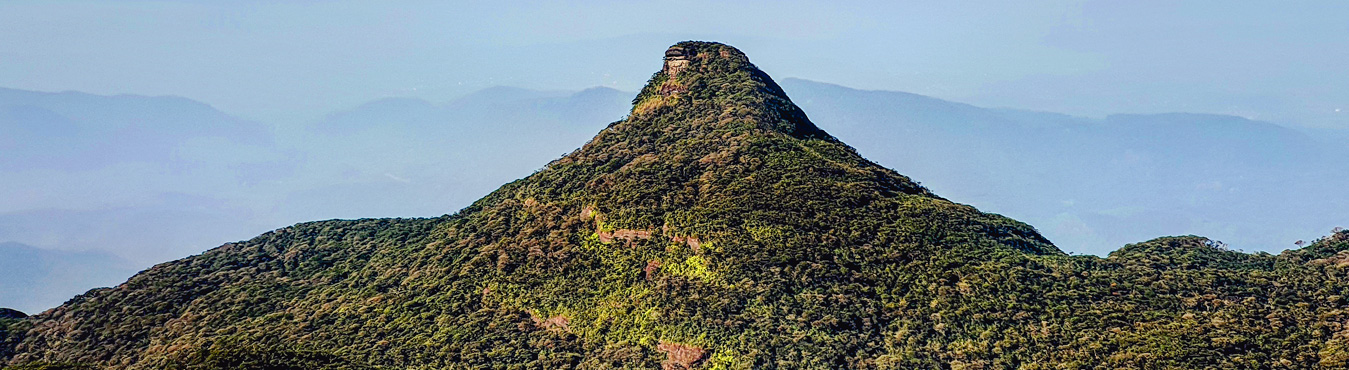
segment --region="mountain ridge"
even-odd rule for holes
[[[12,366],[72,361],[113,368],[223,369],[228,368],[661,368],[665,369],[836,368],[1049,369],[1060,365],[1122,368],[1237,367],[1271,363],[1342,366],[1349,362],[1346,302],[1332,296],[1345,285],[1340,260],[1349,248],[1349,233],[1338,233],[1300,250],[1278,255],[1236,253],[1200,237],[1161,238],[1129,247],[1107,258],[1065,255],[1027,224],[943,199],[907,177],[875,164],[813,124],[771,79],[730,45],[684,41],[667,50],[665,66],[633,101],[632,115],[605,128],[586,144],[531,175],[505,185],[457,213],[436,218],[339,220],[302,223],[151,268],[117,287],[92,291],[48,312],[7,324],[0,352]]]

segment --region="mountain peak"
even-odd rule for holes
[[[631,114],[626,119],[610,124],[582,148],[549,164],[544,170],[518,183],[525,187],[575,189],[574,205],[607,215],[604,223],[620,230],[687,232],[695,229],[703,240],[742,236],[738,228],[745,213],[773,214],[771,218],[752,223],[774,224],[779,216],[808,218],[838,211],[833,205],[845,203],[896,210],[895,201],[909,202],[902,207],[937,207],[930,212],[955,215],[986,228],[979,232],[1007,248],[1038,254],[1062,253],[1029,226],[944,200],[907,177],[861,157],[856,151],[814,125],[773,79],[753,65],[741,51],[721,43],[688,41],[671,46],[664,54],[664,66],[635,98]],[[563,194],[514,194],[512,198],[543,200]],[[470,209],[489,206],[501,199],[495,193]]]
[[[714,42],[686,41],[670,46],[663,55],[664,67],[653,76],[634,100],[630,121],[646,123],[675,122],[697,122],[699,126],[686,128],[699,130],[774,131],[801,138],[834,140],[831,136],[814,125],[802,110],[791,101],[783,90],[772,78],[752,64],[744,53],[731,46]]]
[[[452,216],[438,218],[331,221],[301,224],[155,267],[114,288],[95,291],[27,320],[20,341],[0,341],[0,363],[83,361],[129,368],[187,368],[201,357],[324,361],[307,368],[340,368],[341,360],[398,367],[459,368],[499,367],[518,357],[538,368],[622,367],[627,368],[765,368],[778,361],[810,361],[809,367],[865,368],[908,323],[936,316],[912,308],[938,308],[954,296],[965,265],[1063,254],[1029,225],[940,198],[907,177],[868,160],[815,126],[772,79],[736,49],[718,43],[684,42],[667,51],[664,66],[636,98],[630,117],[609,125],[583,147],[523,179],[511,182]],[[802,346],[774,338],[818,338],[820,345]],[[509,353],[541,355],[483,356],[485,347]],[[558,362],[595,358],[603,363]],[[940,299],[919,289],[940,290]]]

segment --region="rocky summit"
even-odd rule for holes
[[[457,213],[437,218],[337,220],[299,224],[148,269],[117,287],[93,290],[35,316],[11,315],[0,318],[0,361],[16,369],[590,369],[1037,369],[1342,368],[1349,366],[1348,233],[1339,233],[1280,255],[1238,253],[1201,237],[1171,237],[1130,245],[1106,257],[1066,255],[1028,225],[941,198],[909,178],[869,161],[810,121],[773,80],[736,48],[713,42],[682,42],[666,50],[661,68],[635,98],[629,116],[606,127],[585,145],[525,178],[511,182]]]

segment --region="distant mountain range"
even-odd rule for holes
[[[1349,223],[1349,197],[1344,197],[1335,180],[1349,175],[1349,144],[1318,140],[1299,131],[1269,123],[1230,116],[1195,114],[1113,115],[1099,120],[1051,113],[983,108],[906,93],[860,90],[790,78],[782,83],[793,99],[829,130],[878,162],[914,176],[941,194],[1032,223],[1062,248],[1083,253],[1101,254],[1151,235],[1198,234],[1229,242],[1237,248],[1274,251],[1293,247],[1295,241],[1314,237]]]
[[[0,89],[0,144],[0,200],[0,242],[11,241],[49,249],[101,251],[128,258],[138,269],[168,258],[182,256],[272,227],[271,221],[259,226],[245,202],[256,190],[286,174],[284,153],[279,153],[271,127],[230,116],[199,102],[177,97],[103,96],[72,92],[48,93]],[[57,302],[46,301],[42,306],[49,307]]]
[[[125,280],[141,269],[125,260],[112,254],[100,251],[84,252],[74,252],[43,249],[12,242],[0,243],[0,301],[6,307],[15,308],[30,314],[36,313],[83,293],[94,287],[111,285]]]
[[[456,210],[501,184],[522,177],[537,169],[537,164],[554,159],[575,148],[570,143],[583,141],[606,123],[622,118],[629,103],[629,94],[606,88],[595,88],[577,92],[545,92],[503,87],[484,90],[440,105],[419,99],[394,98],[376,101],[334,114],[307,126],[284,141],[305,155],[303,166],[314,186],[287,198],[289,208],[307,209],[311,213],[289,217],[293,219],[382,216],[435,216]]]
[[[0,240],[63,250],[100,250],[125,258],[137,269],[295,222],[315,219],[441,215],[456,210],[501,184],[525,176],[628,113],[632,94],[602,87],[574,92],[496,87],[444,103],[407,98],[382,99],[330,115],[302,127],[274,126],[237,118],[199,102],[176,97],[104,96],[79,93],[45,93],[0,89],[0,129],[13,134],[0,136],[0,200]],[[1335,185],[1349,173],[1346,145],[1332,139],[1342,131],[1317,131],[1315,137],[1273,124],[1228,116],[1189,114],[1120,115],[1097,119],[1050,113],[979,107],[908,93],[863,90],[788,78],[781,85],[823,129],[853,145],[872,160],[911,175],[946,197],[1029,222],[1066,251],[1099,254],[1159,235],[1199,234],[1228,242],[1236,248],[1277,251],[1349,223],[1349,202]],[[61,302],[53,297],[38,304],[0,303],[36,311]],[[90,281],[88,287],[117,283],[111,280]]]
[[[131,95],[103,96],[75,92],[45,93],[0,88],[0,126],[7,132],[0,140],[0,146],[9,154],[0,158],[0,169],[7,171],[42,169],[78,170],[105,167],[128,162],[156,162],[171,159],[176,149],[193,139],[212,138],[235,143],[256,144],[265,143],[270,137],[267,126],[238,119],[218,111],[203,103],[176,97],[151,97]]]

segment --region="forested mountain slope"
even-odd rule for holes
[[[736,49],[718,43],[684,42],[669,48],[664,67],[636,97],[629,117],[611,124],[582,147],[452,215],[426,219],[374,219],[304,223],[152,268],[113,288],[95,290],[35,317],[5,319],[0,354],[13,367],[55,363],[137,369],[493,368],[663,368],[668,369],[865,368],[1341,368],[1349,364],[1344,268],[1349,267],[1349,234],[1338,234],[1281,255],[1235,253],[1200,237],[1164,238],[1125,247],[1106,258],[1065,255],[1028,225],[940,198],[906,177],[871,162],[814,125],[771,79]]]

